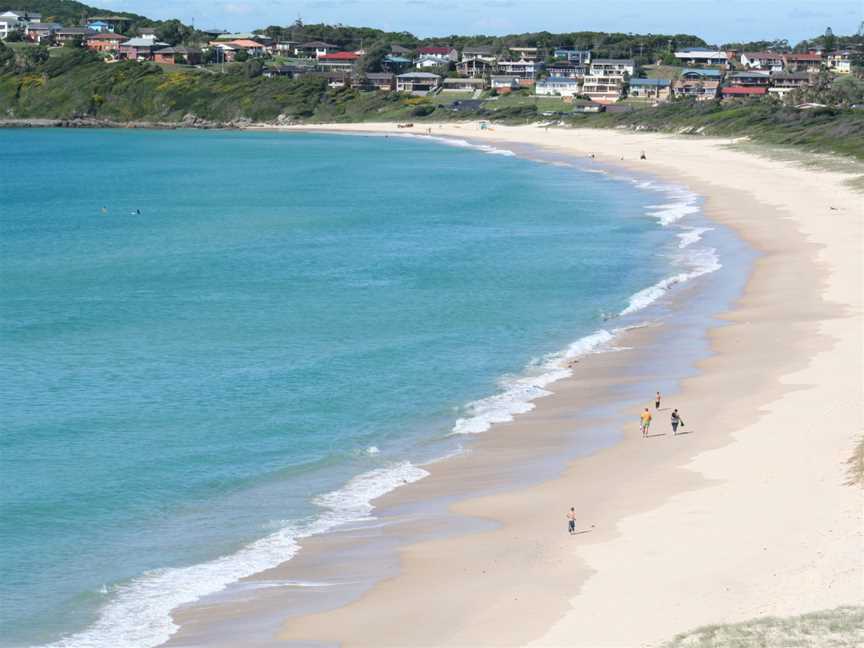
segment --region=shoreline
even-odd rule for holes
[[[376,585],[357,601],[334,611],[293,619],[284,629],[282,637],[288,639],[339,641],[347,636],[351,639],[345,645],[372,645],[392,642],[392,645],[428,645],[430,636],[418,636],[417,632],[412,633],[410,629],[383,629],[381,624],[386,625],[387,618],[392,615],[394,609],[402,609],[401,614],[410,615],[422,612],[404,601],[406,594],[410,595],[418,591],[446,591],[449,598],[453,593],[455,588],[464,588],[466,585],[464,576],[450,575],[448,580],[443,573],[430,573],[424,569],[424,564],[430,560],[430,555],[463,556],[467,553],[473,556],[473,560],[462,561],[462,569],[467,572],[478,560],[482,561],[483,554],[471,554],[469,548],[477,544],[479,538],[491,534],[495,535],[516,527],[522,531],[526,531],[518,520],[514,521],[512,511],[514,503],[520,503],[527,497],[526,493],[545,492],[538,497],[544,502],[551,496],[547,494],[554,482],[566,481],[574,471],[574,466],[578,466],[584,470],[591,471],[591,467],[588,462],[594,465],[605,465],[606,469],[621,464],[621,456],[633,455],[632,450],[635,442],[637,447],[641,440],[633,439],[631,432],[626,432],[624,441],[604,450],[590,457],[576,460],[566,472],[564,477],[519,491],[485,497],[478,501],[461,502],[452,507],[461,515],[471,519],[494,519],[496,524],[502,525],[499,529],[450,539],[433,539],[403,548],[400,552],[402,567],[398,574],[387,580]],[[448,631],[432,642],[436,645],[477,642],[489,643],[493,638],[508,645],[520,644],[547,635],[537,645],[547,645],[562,641],[574,631],[579,629],[580,642],[587,629],[579,627],[578,622],[571,619],[575,612],[560,604],[575,595],[578,588],[575,585],[569,588],[562,588],[554,599],[559,601],[558,612],[555,619],[545,618],[543,614],[539,614],[539,601],[544,600],[548,604],[548,597],[544,597],[542,592],[533,592],[534,603],[532,613],[526,617],[524,607],[531,604],[518,604],[518,596],[514,598],[514,602],[499,600],[502,587],[506,588],[508,583],[519,585],[524,573],[514,569],[515,565],[507,565],[509,578],[504,583],[488,584],[477,597],[486,604],[491,600],[500,605],[500,609],[505,611],[496,624],[484,619],[482,610],[473,607],[460,596],[455,597],[461,604],[458,610],[452,609],[447,612],[436,614],[436,619]],[[768,260],[776,261],[783,256],[782,246],[772,244],[770,236],[747,223],[741,221],[740,214],[733,212],[723,205],[723,196],[718,196],[717,185],[723,188],[723,184],[686,176],[685,185],[701,184],[700,195],[706,196],[706,212],[710,218],[718,218],[719,221],[731,226],[741,235],[765,255],[766,259],[760,259],[759,264],[766,265]],[[740,327],[750,327],[750,322],[745,323],[739,319],[742,312],[748,312],[748,297],[752,298],[753,284],[759,269],[758,265],[748,282],[747,291],[730,313],[725,314],[726,326],[711,331],[712,354],[708,359],[700,364],[700,373],[684,381],[682,393],[679,397],[687,398],[689,383],[711,382],[712,377],[710,371],[718,372],[714,364],[722,364],[724,357],[723,350],[718,351],[718,346],[726,345],[734,347],[736,342],[734,335],[730,343],[729,332],[734,329],[738,336]],[[698,443],[691,443],[688,451],[681,451],[670,457],[654,456],[647,462],[637,454],[629,457],[633,462],[645,464],[640,467],[649,474],[654,474],[662,469],[683,473],[681,466],[686,465],[696,457],[718,448],[733,447],[741,442],[728,432],[713,437],[692,437],[687,441],[698,440]],[[613,514],[605,513],[611,527],[627,521],[636,514],[641,514],[665,506],[663,503],[684,493],[700,493],[699,480],[683,479],[679,476],[661,492],[652,492],[656,499],[641,497],[629,502],[617,502],[618,508]],[[575,154],[573,142],[556,146],[553,141],[537,142],[540,138],[534,137],[532,141],[524,141],[539,133],[539,129],[530,127],[516,127],[510,130],[497,126],[494,132],[476,132],[470,135],[463,131],[462,126],[452,126],[447,127],[447,134],[452,137],[463,137],[486,143],[494,143],[498,145],[516,142],[553,148],[558,148],[571,155]],[[621,534],[610,533],[602,538],[592,532],[591,541],[580,547],[579,555],[574,556],[572,551],[559,546],[559,539],[543,538],[544,547],[550,555],[554,553],[556,559],[545,565],[545,569],[540,569],[540,575],[545,573],[547,577],[555,573],[551,564],[561,564],[562,556],[582,562],[587,547],[608,546],[620,541]],[[699,608],[690,610],[690,621],[682,620],[675,624],[653,628],[654,640],[671,637],[674,632],[686,630],[702,622],[728,621],[730,619],[739,620],[747,618],[747,606],[735,610],[735,615],[724,609],[719,617],[706,616]],[[771,390],[763,382],[772,382],[753,376],[752,380],[759,393],[760,406],[756,406],[755,401],[751,400],[747,418],[757,420],[765,404],[777,398],[781,398],[791,390]],[[573,577],[567,582],[582,583],[583,595],[574,599],[580,601],[579,607],[586,605],[584,589],[599,586],[590,584],[604,581],[598,576],[604,573],[604,569],[595,569],[588,560],[588,564],[568,575]],[[534,412],[518,417],[516,422],[500,425],[489,437],[500,435],[504,426],[516,429],[542,425],[533,419],[542,418],[543,411],[552,408],[547,403],[552,397],[540,402]],[[804,321],[813,316],[814,312],[822,310],[814,305],[821,306],[820,288],[817,281],[814,286],[807,286],[807,290],[802,292],[802,285],[796,286],[797,292],[794,298],[800,300],[802,307],[807,300],[808,316]],[[632,135],[602,131],[603,137],[613,139],[630,138],[635,141],[625,143],[629,159],[637,159],[638,152],[633,152],[633,146],[646,146],[647,137],[653,140],[669,139],[662,136]],[[773,376],[785,375],[792,366],[799,366],[801,362],[800,354],[795,354],[792,361],[784,362],[785,358],[772,357],[771,371]],[[814,253],[800,240],[792,240],[801,237],[794,232],[785,232],[786,238],[783,243],[795,249],[795,254],[808,260]],[[400,500],[405,498],[404,488],[384,497],[377,506],[383,510],[399,506]],[[532,628],[530,632],[516,632],[512,626],[518,619],[525,625],[526,618],[543,618],[541,622]],[[803,344],[796,340],[790,339],[789,344],[793,347],[799,342],[797,350],[802,355],[815,355],[822,352],[819,345],[811,345],[805,349]],[[603,149],[602,144],[598,143],[592,147],[580,149],[579,154],[596,149],[602,160],[617,164],[612,158],[614,155]],[[364,124],[348,129],[345,125],[337,125],[332,130],[357,133],[367,131],[370,125]],[[651,163],[645,168],[639,168],[638,171],[653,173],[666,178],[676,175],[667,169],[665,177],[662,169],[658,171]],[[642,619],[643,626],[636,625],[640,634],[627,637],[627,641],[642,641],[648,633],[642,632],[649,619]],[[593,596],[595,608],[590,616],[595,619],[597,614],[603,614],[602,597]],[[429,489],[430,479],[435,479],[442,470],[433,471],[432,478],[419,482],[413,489]],[[753,208],[754,213],[766,209],[766,205],[749,196],[751,202],[748,206]],[[775,219],[772,225],[776,225],[782,219],[776,204],[767,208]],[[749,394],[738,393],[727,398],[727,402],[745,402]],[[380,622],[377,626],[378,634],[368,631],[368,618],[379,618]],[[602,642],[609,637],[595,635],[590,639],[595,643],[586,643],[578,645],[606,645]],[[395,133],[395,125],[379,125],[378,133]],[[327,127],[303,127],[296,130],[331,132]],[[730,155],[746,159],[750,158],[760,163],[767,163],[756,158],[734,153]],[[730,428],[741,430],[741,420],[731,422]],[[585,131],[568,131],[571,140]],[[803,313],[792,310],[793,320],[801,319]],[[184,634],[182,628],[179,636],[175,636],[178,644],[182,643]],[[746,197],[736,196],[740,205],[747,204]],[[514,555],[519,553],[518,547],[509,544],[509,548]],[[686,402],[700,402],[697,394]],[[507,561],[513,555],[504,554],[501,561]],[[716,143],[702,141],[700,145],[711,146]],[[739,334],[745,337],[751,332],[745,329]],[[766,333],[763,329],[758,332],[764,341]],[[564,514],[556,508],[551,514],[553,518],[558,513]],[[726,186],[726,191],[741,191],[736,187],[730,188]],[[591,510],[591,504],[585,503],[584,510]],[[526,515],[531,516],[532,507],[528,506]],[[444,579],[447,589],[442,590],[441,580]],[[743,368],[753,374],[753,366]],[[188,616],[182,611],[177,615],[182,618]],[[714,423],[724,420],[722,413]],[[839,445],[844,445],[843,439],[834,441]],[[850,585],[848,581],[845,585],[847,596]],[[791,607],[786,600],[787,608],[780,608],[785,612]],[[637,644],[617,644],[613,642],[607,645],[635,645]],[[560,393],[557,385],[553,390],[556,394]],[[486,443],[484,438],[482,445],[496,445],[493,443]],[[837,319],[840,315],[832,315],[829,319]],[[608,476],[605,480],[598,477],[602,483],[608,482]],[[679,141],[678,146],[690,144]],[[805,607],[804,611],[819,608]],[[653,158],[653,151],[649,156],[649,163]],[[514,137],[514,131],[523,131]],[[769,163],[775,166],[784,166],[777,163]],[[712,607],[703,603],[702,608]],[[680,182],[680,177],[675,177],[675,181]],[[341,628],[338,632],[332,628]],[[850,298],[847,290],[846,299]],[[619,578],[618,585],[623,585]],[[693,531],[687,528],[682,531]],[[786,251],[787,256],[793,254]],[[688,411],[692,408],[688,403]],[[606,572],[614,572],[610,568]],[[628,164],[620,165],[627,168]],[[798,246],[790,245],[797,242]],[[594,577],[588,576],[594,572]],[[575,604],[572,609],[578,609]],[[853,236],[852,243],[857,237]],[[546,580],[553,581],[554,577]],[[860,235],[857,240],[860,244]],[[598,510],[598,519],[601,514]],[[173,639],[169,644],[175,643]],[[529,131],[527,136],[524,131]],[[658,616],[663,616],[661,611]],[[621,641],[626,641],[622,636]],[[550,533],[544,530],[544,534]]]

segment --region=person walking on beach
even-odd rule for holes
[[[677,409],[674,409],[671,415],[671,424],[673,431],[673,435],[677,435],[677,430],[679,426],[683,427],[684,423],[679,414]]]
[[[646,437],[651,424],[652,416],[648,408],[646,407],[640,416],[641,421],[640,425],[643,437]]]
[[[571,507],[570,511],[567,513],[568,527],[568,531],[570,535],[575,534],[575,507]]]
[[[659,391],[656,393],[655,402],[655,409],[659,410],[661,402],[661,394]]]

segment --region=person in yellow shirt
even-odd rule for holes
[[[643,437],[646,437],[651,424],[652,416],[648,408],[646,407],[640,416],[640,426],[642,433]]]

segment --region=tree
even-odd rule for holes
[[[175,45],[185,42],[193,36],[194,30],[175,19],[163,22],[157,29],[155,34],[159,40]]]
[[[385,40],[378,40],[365,50],[366,52],[359,62],[357,68],[359,73],[374,72],[381,72],[383,59],[389,54],[390,48],[389,42]]]
[[[15,57],[14,52],[1,41],[0,42],[0,72],[5,71],[14,66],[15,62]]]
[[[243,68],[245,75],[249,78],[255,78],[261,76],[263,69],[263,64],[259,58],[247,60],[244,64]]]
[[[248,61],[250,57],[248,51],[241,49],[236,52],[235,61],[240,63]]]
[[[831,27],[827,27],[824,34],[823,43],[824,47],[829,51],[835,50],[836,45],[836,38],[833,33]]]

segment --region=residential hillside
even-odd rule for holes
[[[420,39],[407,32],[393,33],[366,27],[295,24],[240,33],[215,28],[195,29],[175,20],[155,21],[130,13],[107,13],[80,3],[57,0],[27,0],[0,12],[0,119],[8,123],[40,119],[112,123],[143,122],[170,125],[218,126],[251,123],[474,120],[515,123],[540,122],[575,126],[624,127],[704,134],[747,136],[757,140],[863,156],[864,34],[837,36],[830,32],[791,46],[785,40],[710,45],[697,36],[543,32],[495,36],[456,36]]]

